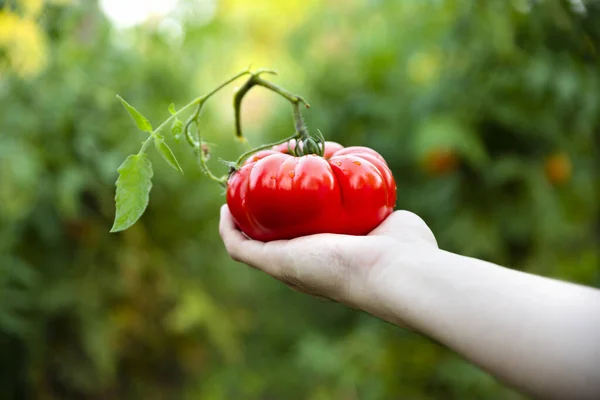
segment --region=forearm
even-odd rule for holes
[[[600,291],[507,269],[485,262],[441,251],[428,251],[411,260],[387,269],[382,275],[373,279],[377,300],[369,311],[393,323],[404,324],[446,345],[506,382],[536,396],[547,398],[600,398]]]

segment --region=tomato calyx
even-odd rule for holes
[[[317,129],[317,134],[313,136],[309,136],[297,141],[297,145],[292,149],[289,145],[288,141],[288,152],[298,157],[310,154],[315,154],[322,157],[324,156],[325,144],[325,139],[321,132]]]

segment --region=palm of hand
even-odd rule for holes
[[[391,268],[396,264],[391,261],[408,256],[416,249],[438,247],[434,236],[421,218],[407,211],[396,211],[377,228],[367,236],[355,236],[331,234],[320,234],[282,241],[276,241],[264,243],[248,239],[236,228],[227,206],[223,206],[221,213],[220,232],[228,252],[234,260],[242,262],[267,273],[296,290],[309,294],[339,301],[351,306],[359,305],[370,282],[385,275],[386,269]]]

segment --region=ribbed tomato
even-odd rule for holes
[[[314,154],[298,157],[288,154],[288,143],[276,146],[271,150],[263,150],[251,156],[241,168],[228,178],[227,203],[237,225],[250,238],[262,241],[285,239],[320,233],[335,233],[355,235],[367,234],[381,223],[392,212],[396,202],[396,183],[387,164],[381,155],[367,147],[344,147],[334,142],[326,142],[323,157]],[[295,142],[290,142],[290,147],[294,148]]]

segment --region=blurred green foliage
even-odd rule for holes
[[[75,399],[85,398],[204,399],[254,398],[317,399],[462,398],[507,399],[521,397],[439,345],[358,312],[297,294],[270,278],[229,260],[217,235],[218,209],[224,201],[221,190],[199,173],[190,150],[168,138],[186,173],[181,176],[150,151],[155,173],[149,208],[139,223],[125,233],[108,234],[114,215],[114,185],[117,167],[127,155],[136,152],[145,136],[139,133],[115,96],[120,94],[156,123],[166,118],[169,102],[181,106],[249,64],[280,69],[279,83],[306,97],[313,107],[305,116],[310,127],[343,144],[372,146],[387,158],[398,182],[398,206],[418,213],[431,225],[442,248],[546,276],[599,286],[598,221],[598,158],[600,123],[600,5],[566,1],[360,0],[271,2],[266,0],[182,1],[179,15],[168,20],[152,19],[132,29],[116,29],[93,1],[0,1],[0,110],[0,392],[4,398]],[[252,145],[281,138],[293,129],[288,105],[259,89],[247,99],[243,116]],[[233,140],[231,90],[208,104],[203,116],[206,139],[216,144],[215,157],[234,159],[244,148]]]

